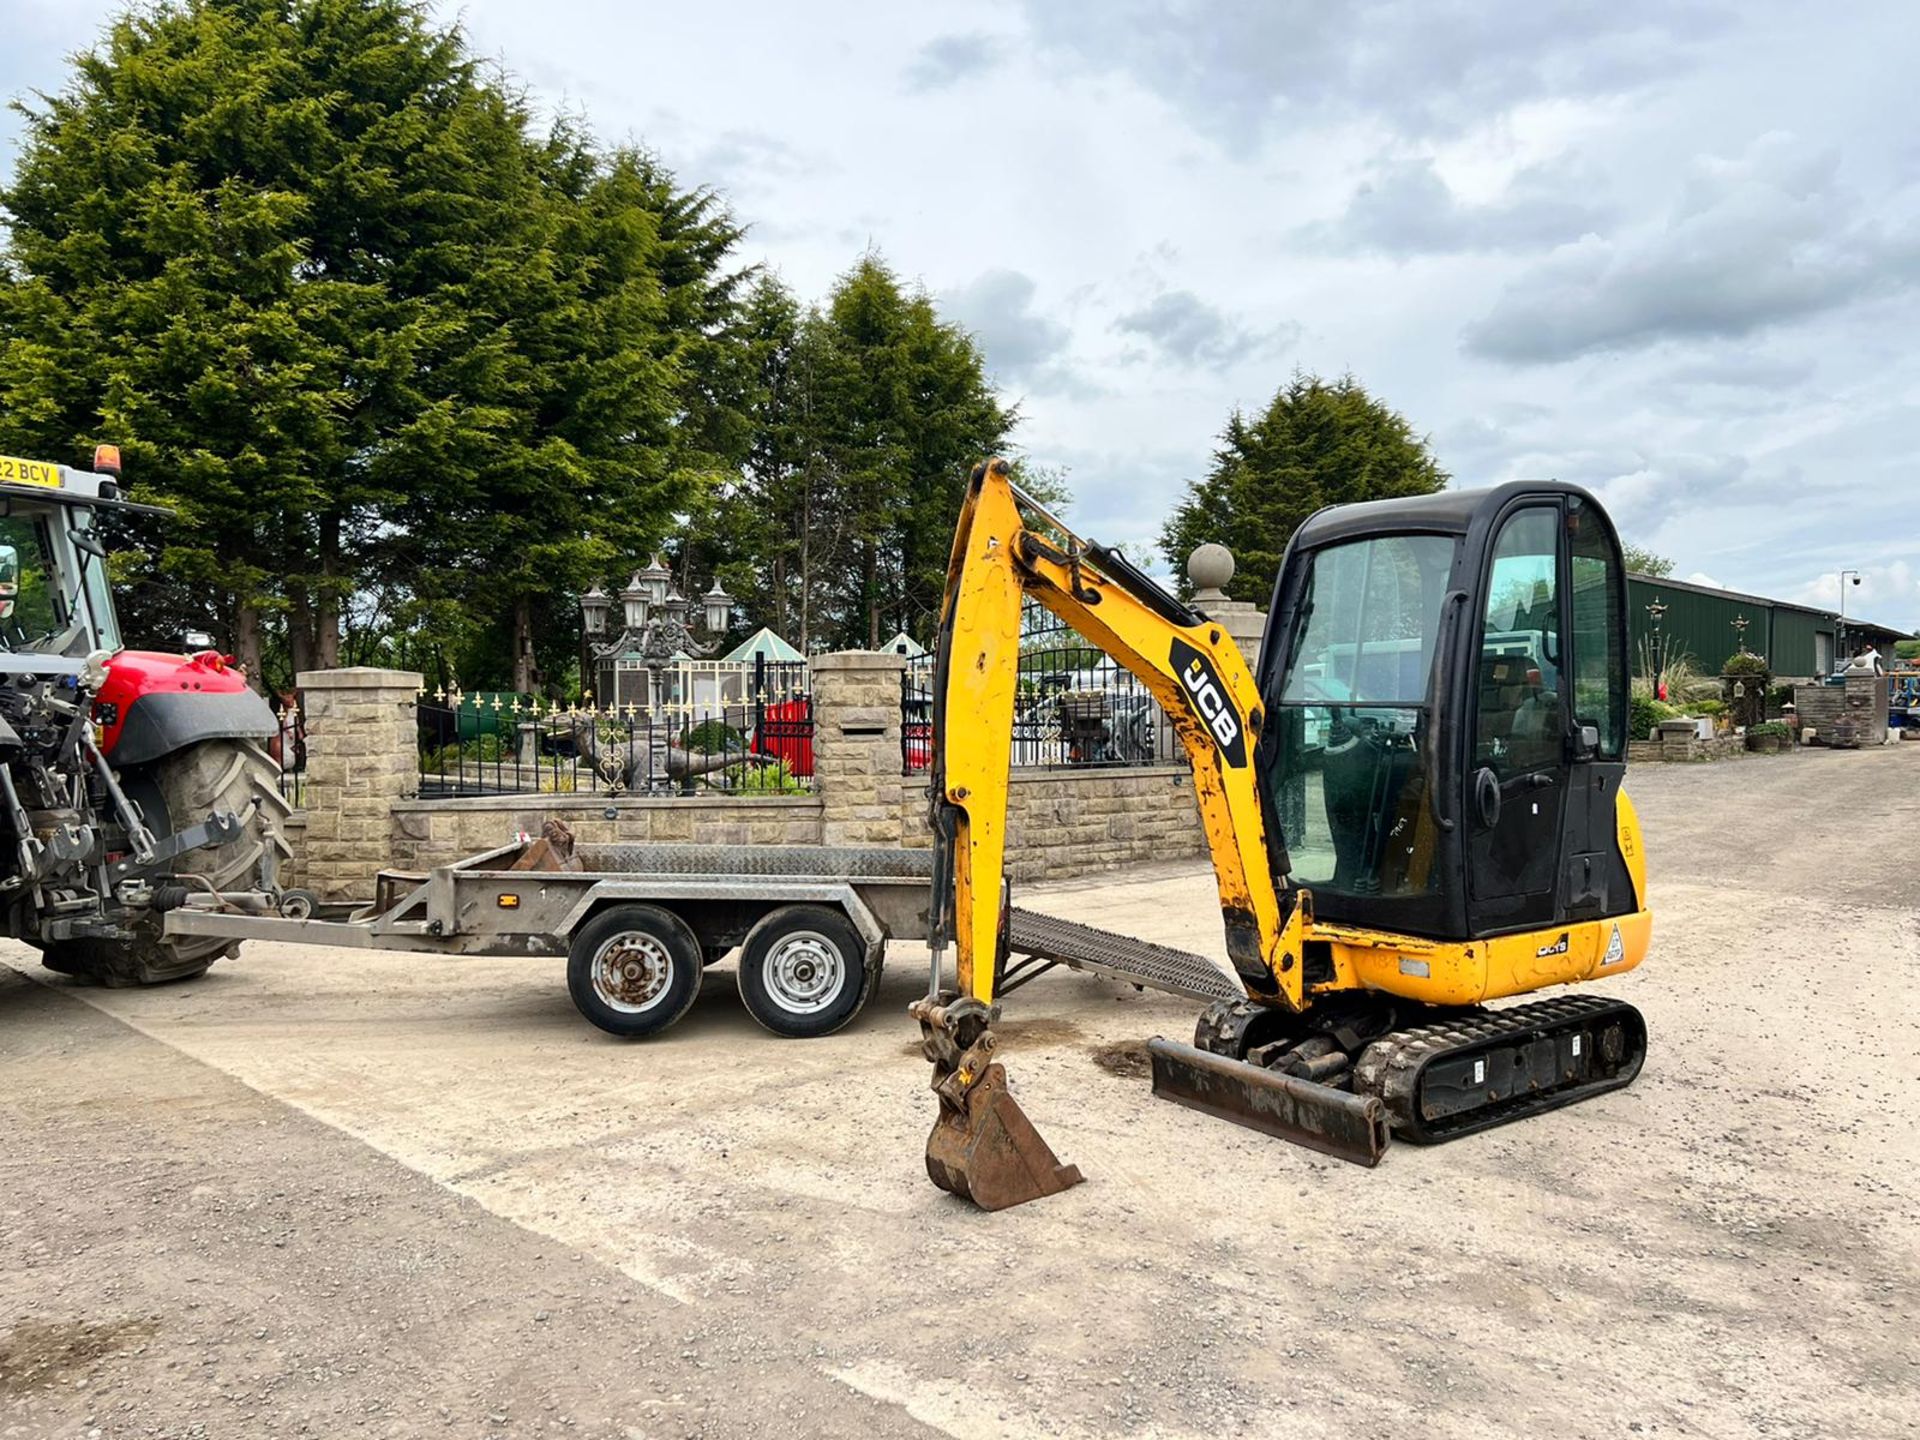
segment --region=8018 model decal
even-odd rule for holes
[[[1182,692],[1190,707],[1207,727],[1229,768],[1243,768],[1247,762],[1246,740],[1243,728],[1227,697],[1226,689],[1207,656],[1179,638],[1171,640],[1170,662],[1181,682]]]

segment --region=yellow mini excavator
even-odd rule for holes
[[[1614,527],[1594,497],[1569,484],[1524,483],[1327,508],[1306,521],[1287,548],[1255,676],[1224,629],[1171,596],[1116,551],[1079,539],[1016,487],[1003,460],[974,470],[952,548],[932,685],[933,969],[928,997],[914,1005],[940,1106],[925,1158],[936,1184],[994,1210],[1077,1184],[1009,1094],[991,1028],[1009,957],[1011,912],[1002,871],[1023,597],[1030,596],[1139,678],[1166,711],[1186,752],[1218,886],[1225,945],[1241,989],[1201,1014],[1193,1045],[1150,1041],[1154,1093],[1362,1164],[1378,1163],[1392,1131],[1421,1144],[1445,1141],[1628,1085],[1645,1058],[1645,1022],[1631,1005],[1583,994],[1486,1009],[1485,1002],[1626,973],[1645,957],[1652,927],[1639,825],[1622,787],[1630,707],[1624,567]],[[955,946],[957,991],[944,985],[946,943]]]

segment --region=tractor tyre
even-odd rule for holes
[[[279,791],[279,767],[254,740],[215,739],[194,744],[120,776],[124,790],[142,809],[148,829],[160,840],[221,810],[239,814],[245,822],[240,835],[227,844],[185,852],[171,860],[167,873],[200,877],[219,890],[252,888],[261,857],[271,846],[280,864],[292,857],[281,826],[292,807]],[[135,937],[131,942],[85,939],[49,943],[41,959],[48,968],[106,987],[150,985],[199,977],[221,955],[237,953],[238,942],[212,937],[163,938],[159,916],[144,916],[134,923]]]

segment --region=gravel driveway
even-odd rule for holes
[[[194,984],[133,993],[76,990],[10,944],[0,955],[0,1436],[508,1435],[1405,1436],[1888,1436],[1913,1433],[1920,1261],[1920,1045],[1920,745],[1635,770],[1628,781],[1647,825],[1658,921],[1652,958],[1609,988],[1648,1014],[1651,1058],[1630,1090],[1433,1151],[1398,1146],[1370,1173],[1153,1100],[1132,1053],[1150,1034],[1189,1035],[1191,1005],[1068,973],[1048,976],[1009,999],[1003,1051],[1029,1114],[1090,1183],[1035,1206],[985,1217],[932,1189],[919,1165],[933,1106],[905,1006],[923,984],[923,951],[895,953],[879,999],[851,1029],[821,1042],[779,1042],[745,1017],[723,964],[681,1026],[652,1042],[617,1043],[576,1017],[557,961],[449,960],[257,945]],[[1022,891],[1022,904],[1224,957],[1208,871],[1188,865]]]

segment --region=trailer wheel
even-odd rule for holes
[[[848,1023],[863,1007],[873,982],[865,963],[866,946],[850,922],[838,911],[814,905],[795,905],[771,913],[748,935],[739,959],[737,981],[743,1003],[758,1023],[776,1034],[797,1039],[828,1035]]]
[[[700,947],[693,933],[679,917],[652,905],[619,905],[600,913],[577,931],[569,947],[568,984],[573,1003],[590,1022],[608,1033],[624,1037],[641,1037],[663,1030],[681,1018],[697,998],[702,968]]]

